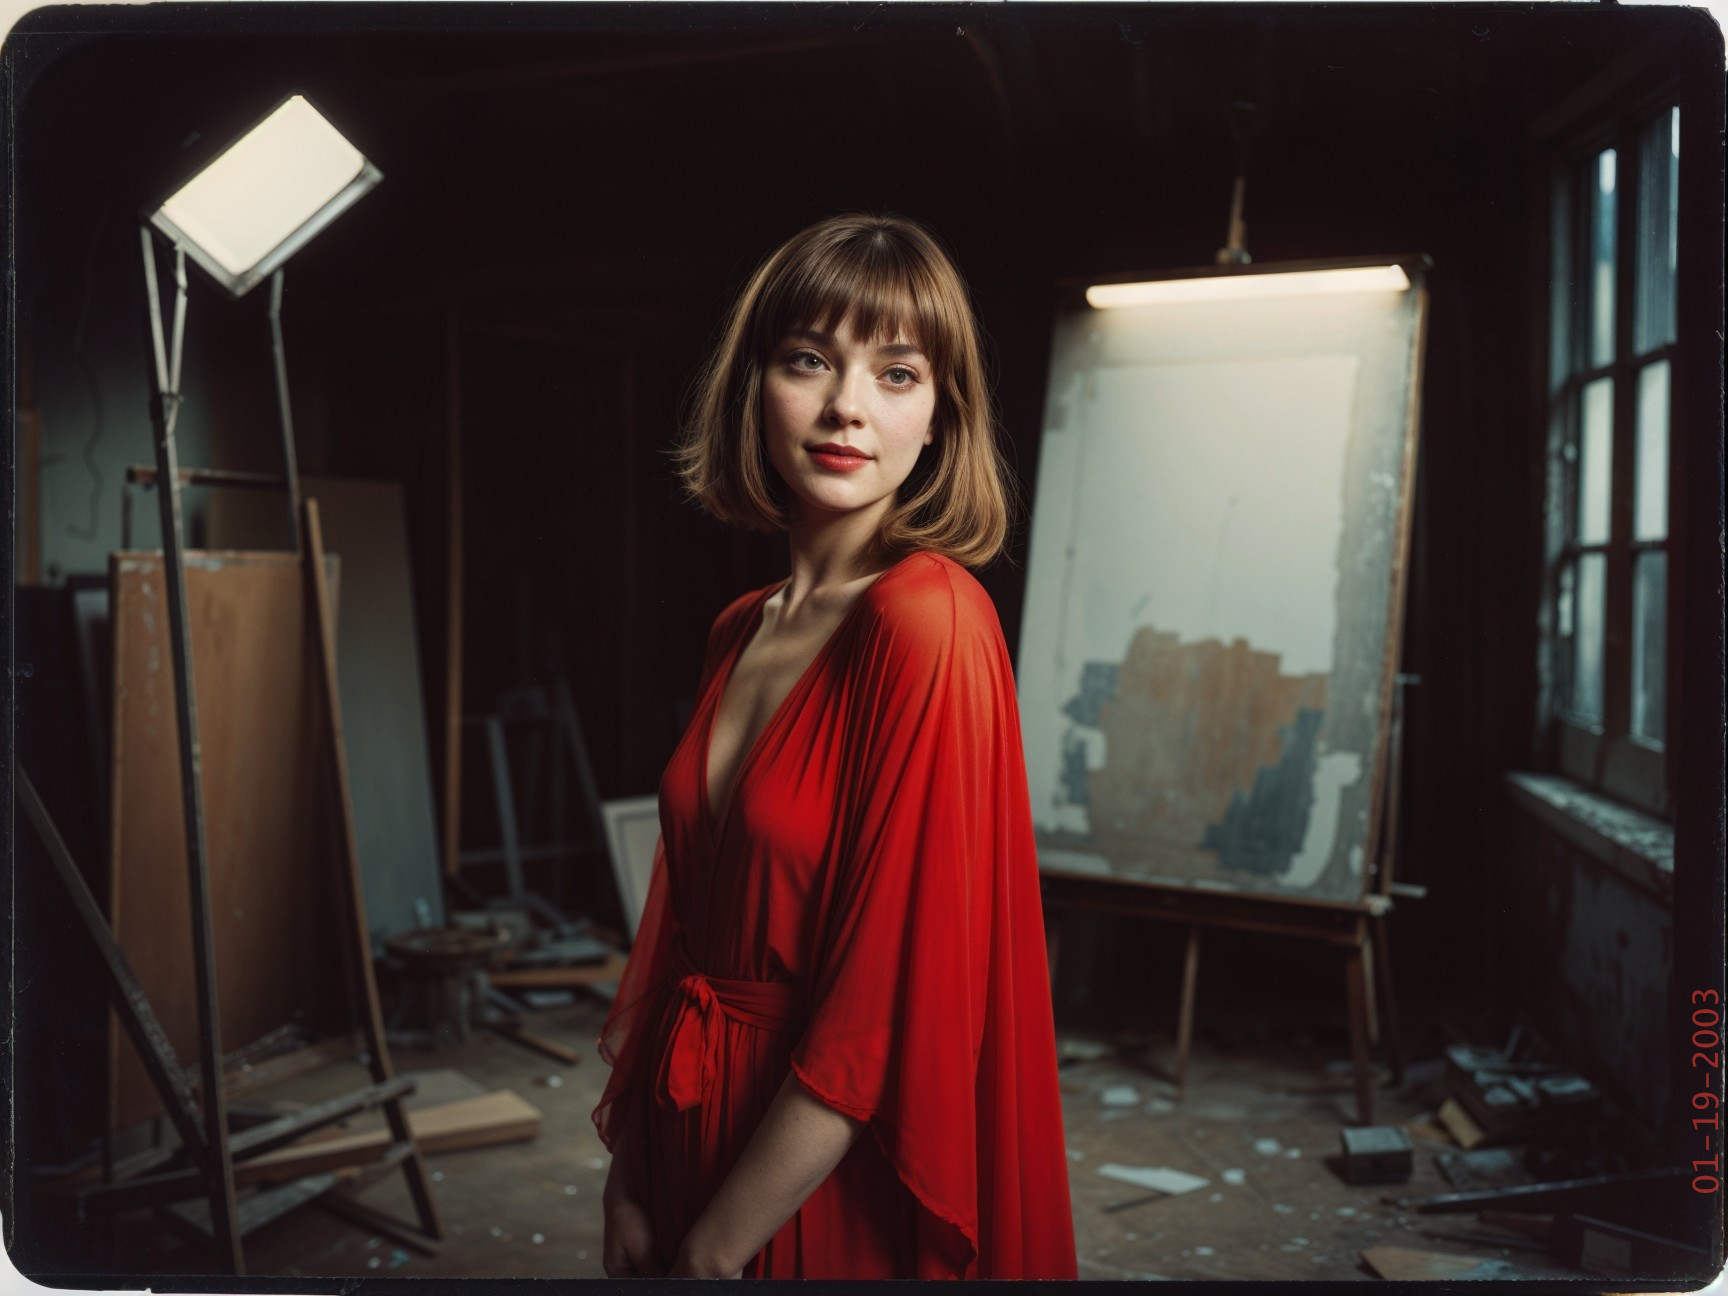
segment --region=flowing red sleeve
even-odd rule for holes
[[[648,1088],[643,1051],[670,972],[671,958],[679,936],[676,916],[670,902],[663,837],[657,837],[648,892],[634,943],[611,1009],[602,1028],[596,1050],[612,1069],[592,1118],[604,1146],[613,1151],[638,1109],[637,1102]],[[736,617],[753,596],[745,594],[724,609],[711,625],[697,691],[698,699],[707,688],[737,627]]]
[[[917,1277],[1074,1277],[1075,1258],[1035,850],[1013,677],[995,608],[978,582],[956,564],[932,559],[882,588],[858,661],[848,720],[856,737],[848,762],[843,852],[827,884],[808,1026],[793,1054],[793,1070],[810,1093],[867,1125],[923,1211]]]

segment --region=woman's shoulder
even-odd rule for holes
[[[970,571],[945,555],[921,550],[903,558],[869,586],[862,597],[867,600],[872,618],[886,627],[914,634],[921,639],[942,639],[980,631],[1000,632],[999,616],[989,594]]]
[[[751,609],[757,606],[774,587],[782,582],[777,581],[745,591],[737,596],[715,616],[710,626],[709,639],[711,647],[722,645],[741,628]]]

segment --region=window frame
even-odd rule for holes
[[[1671,819],[1677,636],[1663,636],[1662,742],[1655,742],[1632,731],[1636,561],[1641,552],[1672,552],[1679,501],[1674,467],[1680,434],[1683,351],[1676,338],[1640,353],[1635,351],[1641,214],[1646,167],[1642,151],[1646,130],[1656,118],[1682,108],[1679,78],[1668,77],[1599,107],[1589,120],[1548,142],[1538,213],[1540,353],[1539,377],[1545,541],[1542,585],[1539,740],[1558,772],[1654,815]],[[1605,557],[1601,719],[1593,725],[1570,711],[1573,642],[1559,633],[1562,574],[1588,553]],[[1643,370],[1666,360],[1669,383],[1666,490],[1667,523],[1662,540],[1636,540],[1639,378]],[[1579,180],[1604,149],[1615,150],[1613,355],[1605,364],[1589,362],[1590,314],[1593,305],[1590,191]],[[1600,544],[1576,541],[1580,453],[1565,454],[1580,441],[1584,390],[1603,377],[1612,381],[1608,535]],[[1555,379],[1555,222],[1561,183],[1567,186],[1566,300],[1568,356],[1564,376]],[[1676,565],[1670,559],[1665,569],[1664,621],[1673,626]]]

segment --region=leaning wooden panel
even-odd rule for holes
[[[1397,665],[1414,479],[1426,297],[1421,256],[1308,262],[1171,276],[1162,299],[1096,310],[1074,295],[1058,308],[1034,510],[1017,680],[1033,814],[1043,870],[1255,895],[1359,905],[1371,878],[1385,798],[1388,724]],[[1395,261],[1406,273],[1374,276],[1368,291],[1337,292],[1338,281],[1300,272],[1383,269]]]
[[[318,1031],[352,1025],[342,988],[332,815],[319,778],[321,712],[299,559],[292,553],[197,552],[187,554],[187,594],[200,744],[222,1040],[230,1052],[290,1021]],[[110,563],[114,677],[110,916],[115,933],[182,1061],[198,1057],[175,696],[160,553],[116,553]],[[151,1116],[161,1109],[142,1067],[110,1023],[110,1120],[117,1129]]]

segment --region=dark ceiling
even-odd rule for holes
[[[290,90],[304,90],[382,167],[388,181],[295,262],[298,294],[344,313],[452,297],[652,335],[656,318],[693,309],[708,314],[771,238],[842,205],[911,209],[940,228],[980,279],[1000,270],[1062,275],[1138,262],[1202,263],[1221,239],[1235,153],[1230,102],[1251,101],[1249,235],[1260,257],[1361,251],[1376,228],[1396,239],[1415,208],[1449,209],[1462,190],[1493,182],[1533,115],[1639,42],[1709,25],[1701,14],[1631,15],[1614,7],[1496,6],[629,5],[161,6],[37,10],[15,34],[22,269],[67,264],[99,217],[157,198]]]

